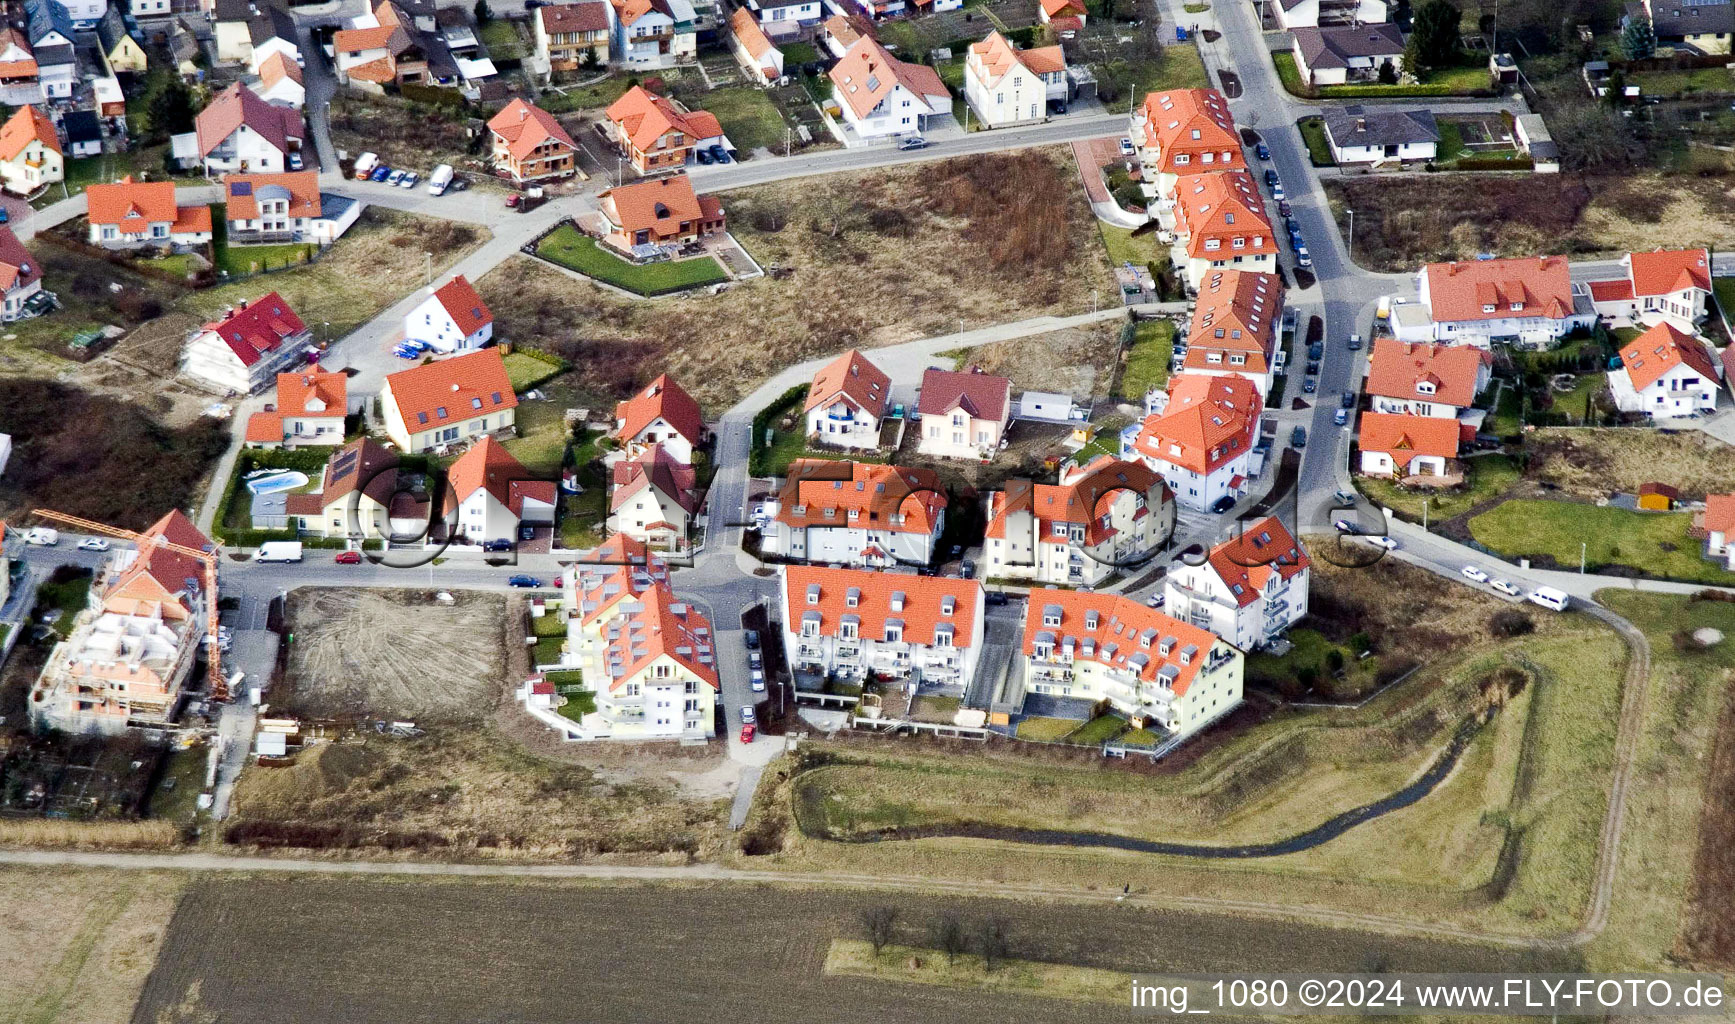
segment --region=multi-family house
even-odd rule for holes
[[[609,52],[610,16],[607,0],[586,0],[578,3],[561,3],[539,7],[532,22],[538,60],[551,72],[572,72],[588,66],[602,67],[608,62]]]
[[[528,470],[491,436],[484,436],[448,468],[443,512],[450,538],[460,543],[479,544],[517,541],[522,527],[553,526],[556,501],[556,482],[532,478]]]
[[[113,184],[91,184],[86,189],[90,243],[118,250],[143,246],[200,246],[211,241],[213,229],[211,207],[206,203],[179,206],[174,182],[134,182],[130,175]]]
[[[713,196],[698,196],[685,172],[651,179],[637,181],[604,191],[598,195],[598,207],[608,227],[602,241],[632,259],[643,259],[644,247],[677,246],[723,232],[726,225],[726,216],[720,200]]]
[[[872,567],[930,564],[944,525],[948,496],[938,476],[931,470],[872,464],[799,458],[790,465],[779,493],[775,515],[763,531],[765,552],[794,560]]]
[[[1357,444],[1360,452],[1359,471],[1368,476],[1396,478],[1447,475],[1458,454],[1462,431],[1458,420],[1398,413],[1365,412],[1360,417]]]
[[[345,436],[345,422],[348,411],[347,375],[341,372],[327,372],[313,365],[299,372],[278,374],[275,386],[275,401],[264,410],[250,415],[244,437],[247,447],[273,448],[312,445],[320,446],[341,444]]]
[[[921,453],[941,457],[972,459],[988,459],[998,448],[1010,421],[1011,409],[1011,382],[1008,378],[977,372],[963,372],[929,368],[924,373],[917,408],[921,433],[918,449]]]
[[[951,94],[934,68],[897,59],[874,39],[863,35],[827,73],[832,85],[833,97],[846,126],[862,139],[922,134],[930,119],[951,114]]]
[[[172,725],[179,711],[186,682],[193,669],[214,594],[206,593],[203,560],[165,546],[171,544],[199,551],[212,551],[212,543],[178,510],[163,517],[140,535],[134,547],[114,549],[74,622],[71,634],[52,649],[27,701],[33,729],[56,730],[78,735],[119,736],[133,729],[158,733]]]
[[[1735,494],[1712,494],[1707,496],[1704,510],[1697,518],[1697,526],[1706,534],[1704,557],[1718,561],[1731,571],[1735,571]]]
[[[672,551],[684,550],[702,497],[696,483],[696,472],[691,466],[679,461],[659,443],[650,447],[634,457],[615,462],[611,467],[610,511],[604,526],[612,533],[624,533],[656,549]]]
[[[890,395],[890,378],[857,350],[852,349],[826,365],[814,376],[805,404],[806,432],[824,446],[871,450],[879,447],[882,423]]]
[[[1620,366],[1607,372],[1611,396],[1619,411],[1655,417],[1680,417],[1715,411],[1722,386],[1722,364],[1699,338],[1676,328],[1671,322],[1661,321],[1620,349]]]
[[[237,172],[282,173],[290,170],[290,154],[299,154],[306,139],[305,125],[298,110],[268,103],[238,81],[226,89],[198,114],[195,123],[197,157],[208,176]]]
[[[695,60],[697,44],[697,14],[688,0],[610,0],[611,58],[615,63],[631,68],[663,68]]]
[[[988,497],[983,574],[988,578],[1009,578],[1072,586],[1095,586],[1117,571],[1145,563],[1172,534],[1176,515],[1175,501],[1166,483],[1145,465],[1101,456],[1084,466],[1064,465],[1056,486],[1015,477]]]
[[[1134,725],[1164,734],[1164,740],[1188,737],[1234,709],[1242,701],[1244,660],[1241,651],[1216,635],[1122,596],[1045,588],[1031,591],[1026,607],[1022,648],[1025,659],[1025,688],[1029,693],[1107,702]]]
[[[608,436],[630,457],[638,456],[654,445],[662,445],[679,463],[692,465],[694,452],[705,440],[704,423],[698,402],[667,374],[663,374],[631,398],[617,403],[614,414],[614,427]]]
[[[181,358],[181,372],[219,389],[245,396],[271,385],[279,372],[286,371],[304,358],[313,336],[303,321],[275,291],[251,302],[243,300],[219,319],[205,324],[190,335]]]
[[[380,398],[387,435],[405,452],[420,453],[513,430],[517,403],[499,348],[489,348],[410,368],[387,376]]]
[[[64,180],[64,156],[57,130],[51,118],[36,106],[25,106],[20,108],[0,126],[0,183],[7,190],[19,195],[31,195],[46,185]]]
[[[826,14],[826,4],[821,0],[746,0],[740,10],[746,10],[768,36],[779,41],[793,40],[821,23]]]
[[[577,144],[552,115],[520,97],[515,99],[487,122],[492,140],[492,163],[496,170],[521,183],[579,174],[576,160]]]
[[[1496,342],[1526,348],[1549,348],[1573,331],[1592,329],[1597,317],[1588,288],[1572,283],[1567,258],[1560,256],[1428,264],[1418,274],[1419,302],[1394,304],[1390,319],[1393,333],[1400,341],[1432,341],[1488,347]]]
[[[7,27],[0,30],[0,102],[15,106],[25,106],[44,102],[46,98],[43,92],[40,71],[26,33],[16,28]]]
[[[144,49],[133,35],[129,24],[130,18],[123,16],[119,8],[111,6],[94,28],[106,74],[112,76],[124,73],[143,73],[147,68],[148,62]],[[167,0],[137,0],[146,3],[163,5],[163,14],[167,14]]]
[[[1282,29],[1292,31],[1298,28],[1345,25],[1363,25],[1384,22],[1389,18],[1386,0],[1276,0],[1271,10]]]
[[[1621,278],[1591,281],[1588,285],[1596,312],[1601,316],[1623,317],[1644,325],[1667,320],[1682,331],[1695,332],[1706,317],[1711,289],[1711,264],[1707,249],[1659,250],[1649,252],[1634,252],[1622,257],[1621,264],[1626,273]]]
[[[1210,632],[1245,652],[1258,649],[1277,639],[1307,614],[1311,562],[1306,552],[1277,517],[1269,516],[1256,521],[1235,524],[1233,537],[1212,547],[1200,565],[1181,559],[1170,566],[1164,583],[1165,609],[1170,616]]]
[[[1068,99],[1064,50],[1058,45],[1020,50],[996,30],[984,39],[970,46],[966,55],[964,80],[966,102],[984,126],[994,128],[1047,120],[1050,103]]]
[[[1233,373],[1218,375],[1181,373],[1171,377],[1164,409],[1145,418],[1121,456],[1137,459],[1165,479],[1178,504],[1188,509],[1221,511],[1247,491],[1263,402],[1261,392],[1252,380]]]
[[[257,79],[256,95],[272,105],[298,109],[304,105],[306,92],[302,68],[284,53],[275,52],[260,62],[256,71]]]
[[[1227,101],[1217,89],[1184,89],[1147,94],[1142,106],[1131,117],[1130,139],[1138,149],[1141,172],[1141,187],[1151,211],[1172,216],[1161,218],[1172,224],[1173,196],[1178,178],[1221,170],[1246,170],[1246,161]]]
[[[783,53],[776,45],[750,9],[741,6],[731,18],[729,44],[738,64],[751,79],[762,85],[774,83],[783,77],[785,60]]]
[[[1369,359],[1365,391],[1370,396],[1372,412],[1406,414],[1457,420],[1474,406],[1475,399],[1491,382],[1493,360],[1490,351],[1476,347],[1402,342],[1386,336],[1375,340]]]
[[[1261,395],[1269,391],[1282,313],[1283,289],[1281,278],[1274,274],[1228,269],[1210,271],[1200,284],[1181,368],[1186,372],[1208,374],[1235,373],[1254,382]]]
[[[619,151],[641,175],[682,168],[696,150],[727,143],[723,130],[714,115],[702,110],[681,110],[671,101],[635,84],[605,110],[605,117],[611,139]]]
[[[408,340],[425,342],[441,353],[466,352],[480,349],[492,339],[494,321],[491,311],[464,275],[458,274],[441,286],[430,290],[428,297],[404,317],[404,337]]]
[[[1189,289],[1196,290],[1212,270],[1229,268],[1273,274],[1277,271],[1275,236],[1260,195],[1249,173],[1236,170],[1182,176],[1176,182],[1174,189],[1172,264],[1183,272]]]
[[[910,686],[968,686],[975,676],[982,652],[986,617],[984,591],[980,581],[820,566],[785,566],[780,569],[784,648],[793,671],[855,681],[873,676],[901,681]]]
[[[1297,69],[1304,83],[1311,86],[1337,85],[1378,81],[1384,67],[1390,66],[1393,76],[1401,68],[1405,45],[1404,36],[1397,25],[1387,22],[1366,24],[1319,26],[1301,26],[1292,30],[1293,42],[1292,49]]]
[[[1649,20],[1657,42],[1708,55],[1730,54],[1735,32],[1735,5],[1728,0],[1638,0],[1627,4],[1623,21],[1640,16]]]
[[[8,226],[0,225],[0,296],[0,321],[10,322],[21,317],[27,303],[41,291],[42,269]]]
[[[48,100],[70,99],[79,80],[74,18],[67,8],[56,0],[25,0],[26,28],[30,46],[37,64],[44,98]],[[86,8],[86,12],[94,11],[88,22],[92,27],[107,9],[106,2]]]
[[[317,171],[310,170],[282,173],[228,174],[222,177],[229,244],[308,242],[326,246],[334,242],[359,218],[362,202],[333,194],[321,194]]]

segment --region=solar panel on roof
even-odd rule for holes
[[[252,182],[237,181],[230,183],[230,194],[237,196],[250,196],[252,193]]]

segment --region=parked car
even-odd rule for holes
[[[1256,144],[1255,150],[1258,160],[1268,160],[1272,157],[1267,143],[1261,142]]]
[[[1009,598],[1004,592],[998,591],[988,591],[985,596],[985,604],[992,606],[1003,606],[1009,604]]]
[[[1134,156],[1136,149],[1130,138],[1122,136],[1119,140],[1119,144],[1120,150],[1123,156]]]
[[[1348,410],[1340,408],[1334,412],[1334,424],[1341,427],[1347,425],[1348,417]]]
[[[400,344],[391,350],[393,355],[403,359],[414,359],[418,356],[418,352],[405,346]]]
[[[1338,519],[1333,522],[1333,527],[1341,533],[1353,535],[1361,532],[1361,528],[1356,524],[1348,519]]]
[[[346,550],[336,555],[334,559],[334,563],[349,565],[360,564],[363,560],[363,556],[361,552],[356,550]]]
[[[746,630],[744,634],[744,643],[748,650],[757,650],[760,646],[760,636],[758,632],[754,630]]]
[[[1268,189],[1275,187],[1278,183],[1278,177],[1277,172],[1273,169],[1266,169],[1264,173],[1264,183]]]
[[[1305,394],[1314,394],[1317,389],[1317,378],[1309,376],[1305,379],[1303,389]]]
[[[391,171],[385,180],[385,184],[395,187],[399,186],[408,172],[400,169]]]
[[[742,726],[740,733],[740,741],[743,743],[753,743],[756,737],[756,726],[751,723],[747,723]]]
[[[1357,396],[1355,392],[1346,390],[1340,395],[1340,407],[1347,410],[1355,408]]]
[[[1308,359],[1313,360],[1319,360],[1323,358],[1324,348],[1324,343],[1320,341],[1313,341],[1308,348]]]
[[[696,150],[695,155],[698,163],[702,165],[710,165],[714,163],[713,159],[708,150]]]
[[[710,147],[710,152],[715,162],[719,164],[727,164],[731,162],[731,158],[729,153],[721,144]]]
[[[1392,537],[1380,535],[1382,536],[1371,536],[1364,538],[1368,542],[1389,551],[1394,551],[1398,549],[1399,545]]]
[[[1281,181],[1272,187],[1272,198],[1278,202],[1282,202],[1286,200],[1286,193]]]
[[[1297,247],[1296,254],[1296,261],[1299,267],[1309,267],[1313,264],[1309,251],[1305,245]]]
[[[750,687],[753,692],[763,692],[767,689],[764,674],[762,670],[755,668],[750,670]]]
[[[413,188],[419,183],[420,179],[418,173],[413,171],[407,171],[399,183],[399,187],[409,189]]]
[[[1164,605],[1165,597],[1163,593],[1159,592],[1148,597],[1145,602],[1148,608],[1159,609]]]
[[[1305,447],[1307,436],[1305,427],[1297,425],[1292,431],[1291,438],[1292,447],[1301,448]]]
[[[42,527],[35,527],[25,533],[25,540],[27,544],[39,546],[57,546],[59,539],[58,531],[52,528]]]
[[[1310,376],[1317,375],[1320,371],[1320,361],[1311,359],[1306,362],[1305,373]]]
[[[1502,579],[1495,579],[1490,582],[1490,586],[1495,590],[1504,594],[1515,597],[1520,596],[1522,592],[1520,588],[1506,580]]]
[[[918,136],[902,139],[898,145],[898,149],[908,151],[919,150],[927,147],[930,143],[925,139]]]
[[[753,724],[757,721],[753,705],[745,705],[741,707],[740,713],[741,721],[745,724]]]
[[[1363,345],[1363,338],[1358,334],[1352,333],[1349,337],[1347,346],[1350,351],[1357,351],[1361,349]]]
[[[298,171],[304,169],[304,162],[300,151],[292,151],[287,156],[286,160],[289,171]]]
[[[111,545],[109,540],[98,538],[86,538],[78,543],[77,548],[81,550],[85,550],[97,552],[104,552],[109,550]]]
[[[508,580],[508,585],[512,587],[523,588],[537,588],[543,585],[541,580],[532,576],[519,574],[511,576]]]
[[[369,180],[376,182],[385,182],[393,170],[388,165],[378,164],[373,170],[369,176]]]
[[[1487,573],[1478,567],[1473,565],[1467,565],[1461,569],[1461,575],[1468,579],[1478,583],[1486,583],[1490,580]]]
[[[1279,215],[1285,218],[1290,218],[1292,214],[1292,209],[1291,205],[1286,199],[1278,203]]]
[[[973,579],[975,575],[975,565],[973,561],[966,559],[961,562],[960,571],[961,577],[966,580]]]
[[[509,209],[516,209],[521,205],[522,199],[521,195],[517,193],[507,195],[504,206]]]
[[[512,550],[513,546],[513,542],[506,539],[497,539],[484,542],[481,547],[484,552],[503,552]]]

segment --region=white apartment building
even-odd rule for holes
[[[1027,479],[1008,479],[1004,490],[989,494],[983,572],[986,579],[1010,578],[1075,586],[1099,584],[1119,569],[1140,565],[1152,556],[1173,531],[1177,508],[1166,483],[1147,466],[1101,456],[1086,466],[1064,465],[1057,485],[1039,484]]]
[[[817,566],[785,566],[780,570],[784,643],[793,670],[859,680],[872,673],[920,685],[966,686],[973,680],[981,652],[985,620],[984,591],[979,581]]]
[[[1212,547],[1206,559],[1196,566],[1182,559],[1171,565],[1165,581],[1165,610],[1172,616],[1216,635],[1244,651],[1253,651],[1276,639],[1307,614],[1310,576],[1310,558],[1276,516],[1236,526],[1234,537]]]

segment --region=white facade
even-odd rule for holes
[[[18,319],[25,302],[42,289],[41,278],[37,278],[21,286],[15,286],[7,291],[0,306],[0,320],[8,322]]]
[[[773,6],[762,6],[749,2],[749,9],[754,11],[761,26],[768,36],[787,40],[799,35],[804,28],[817,25],[824,16],[824,4],[818,0],[803,0],[803,2]]]
[[[694,445],[693,439],[686,438],[660,415],[630,438],[623,439],[623,448],[630,454],[637,454],[659,443],[676,461],[688,465],[692,464]]]
[[[1393,159],[1405,162],[1431,160],[1435,158],[1437,147],[1435,141],[1426,141],[1400,144],[1394,147],[1378,146],[1341,146],[1328,134],[1328,140],[1334,159],[1340,164],[1371,163]]]
[[[230,136],[204,157],[204,169],[209,176],[233,172],[262,173],[281,173],[289,170],[286,152],[247,125],[243,123],[233,131]]]
[[[1612,399],[1619,411],[1657,417],[1680,417],[1715,411],[1722,384],[1715,376],[1708,379],[1688,365],[1675,364],[1642,390],[1635,390],[1626,368],[1611,370],[1607,374]]]
[[[1213,633],[1244,651],[1252,651],[1276,639],[1307,615],[1311,568],[1305,564],[1292,573],[1263,568],[1251,574],[1261,577],[1257,582],[1242,578],[1237,561],[1257,562],[1257,557],[1238,559],[1231,555],[1227,580],[1211,559],[1195,567],[1179,560],[1171,565],[1165,581],[1165,611],[1172,616]]]
[[[807,433],[824,445],[872,451],[878,447],[881,433],[881,420],[866,410],[847,400],[840,394],[836,400],[829,404],[807,410]]]
[[[980,581],[793,567],[780,569],[784,650],[793,669],[858,680],[872,673],[928,685],[967,686],[974,679],[980,659],[986,618],[984,592]],[[969,623],[963,630],[954,623]]]
[[[62,6],[66,8],[76,28],[91,28],[102,18],[108,7],[107,0],[62,0]]]
[[[641,69],[670,67],[679,62],[691,60],[696,56],[696,34],[694,24],[687,23],[684,31],[677,31],[676,20],[654,8],[640,15],[629,26],[621,23],[616,6],[611,2],[608,7],[611,30],[611,61],[617,65]]]
[[[775,520],[767,530],[765,548],[767,552],[813,563],[852,566],[903,564],[928,564],[932,559],[938,538],[943,529],[944,511],[937,513],[931,531],[908,530],[891,523],[871,523],[851,510],[848,514],[840,512],[837,525],[812,524],[797,525]],[[876,550],[882,554],[868,554]]]
[[[469,334],[465,334],[438,296],[431,294],[404,318],[404,339],[426,342],[442,353],[467,352],[479,349],[492,339],[493,322],[491,317]]]
[[[1412,455],[1407,467],[1401,471],[1389,453],[1384,451],[1362,449],[1360,453],[1360,471],[1363,475],[1381,477],[1445,475],[1447,459],[1437,455]]]
[[[1064,69],[1037,73],[1015,59],[1006,72],[989,85],[990,75],[980,54],[972,50],[965,63],[965,98],[978,120],[985,126],[991,128],[1038,122],[1046,120],[1049,101],[1065,101],[1068,91]]]
[[[991,456],[998,447],[1006,426],[1006,421],[973,417],[961,409],[956,408],[945,414],[924,415],[919,421],[920,437],[918,449],[921,453],[938,457],[979,460]]]

